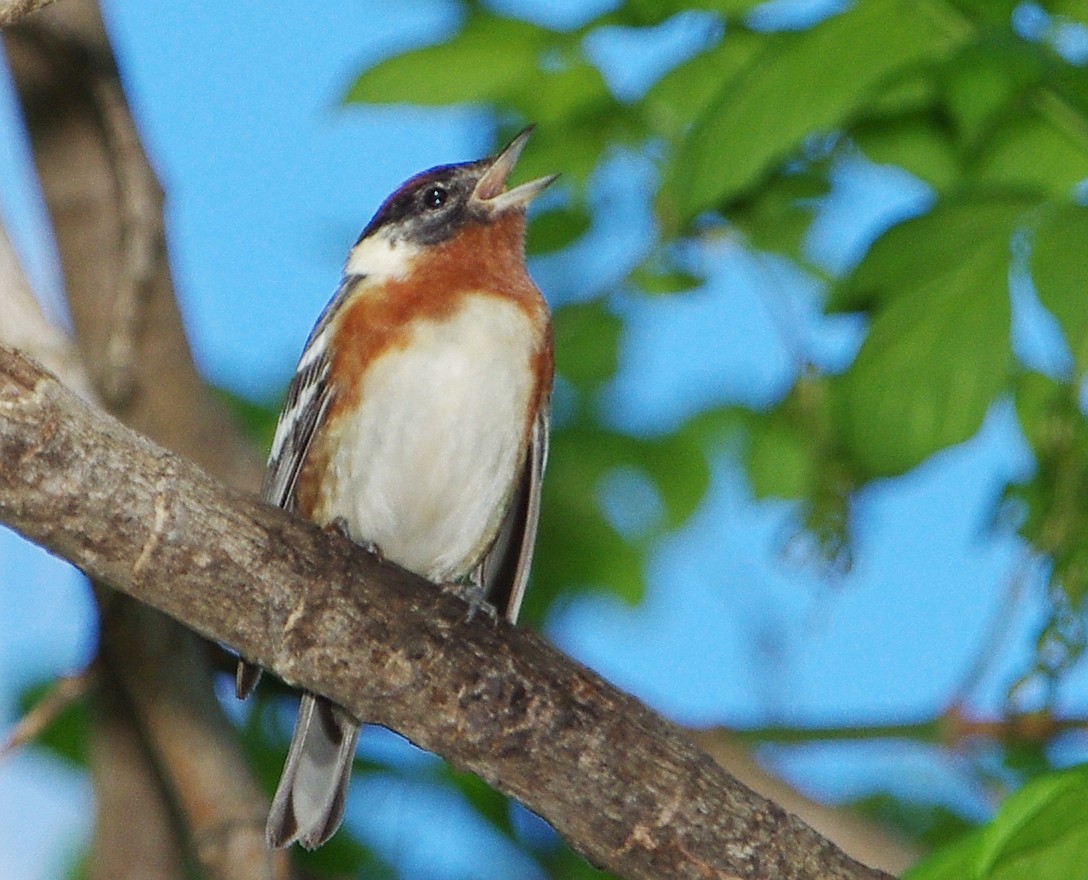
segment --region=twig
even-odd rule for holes
[[[97,677],[93,667],[89,667],[81,673],[58,679],[47,692],[13,727],[7,739],[0,748],[0,761],[27,743],[35,739],[70,706],[96,685]]]

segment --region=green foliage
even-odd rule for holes
[[[553,320],[557,373],[584,393],[591,392],[616,373],[622,327],[620,319],[609,311],[603,302],[595,300],[581,304],[571,304],[555,310]]]
[[[1017,378],[1017,413],[1022,429],[1036,459],[1036,471],[1028,481],[1006,488],[1006,499],[1018,512],[1019,533],[1050,558],[1055,583],[1060,584],[1065,594],[1078,605],[1088,593],[1088,518],[1088,424],[1079,405],[1076,386],[1034,373],[1026,373]]]
[[[909,871],[905,880],[1062,880],[1075,880],[1088,876],[1088,768],[1081,767],[1038,778],[1008,799],[993,822],[969,835],[954,845],[941,850]]]
[[[354,82],[345,98],[352,102],[402,102],[433,106],[462,102],[488,102],[508,100],[533,79],[537,71],[539,54],[549,45],[549,34],[544,30],[520,21],[474,12],[466,20],[459,34],[451,40],[390,58],[369,69]]]
[[[1083,375],[1088,369],[1088,311],[1085,307],[1085,296],[1088,289],[1088,248],[1084,247],[1088,239],[1088,208],[1078,205],[1059,205],[1050,212],[1035,231],[1032,251],[1031,270],[1041,304],[1051,312],[1058,321],[1076,365],[1077,373]]]
[[[849,804],[851,809],[927,849],[931,849],[963,838],[973,827],[969,822],[940,803],[922,802],[911,802],[884,794],[874,794]]]
[[[872,315],[869,331],[851,369],[834,383],[844,447],[865,477],[896,475],[907,471],[938,450],[968,438],[977,430],[994,397],[1006,386],[1009,365],[1010,304],[1007,286],[1010,238],[1021,216],[1035,203],[1029,196],[996,194],[943,202],[927,214],[892,227],[875,243],[857,269],[840,286],[829,302],[830,309],[864,308]]]
[[[763,179],[772,169],[800,149],[808,137],[840,128],[851,116],[867,107],[872,90],[902,70],[937,59],[961,42],[963,33],[940,26],[919,4],[894,0],[868,0],[808,31],[766,37],[759,52],[721,90],[698,117],[679,148],[662,196],[675,212],[677,224],[682,229],[701,212],[732,200]]]
[[[533,255],[561,250],[580,238],[590,227],[591,219],[589,213],[583,207],[550,210],[535,214],[531,219],[528,227],[526,239],[526,251]]]
[[[579,424],[564,427],[553,436],[548,476],[544,489],[539,542],[544,547],[561,548],[561,552],[539,553],[534,564],[534,587],[527,592],[524,614],[528,620],[538,620],[558,592],[571,587],[605,589],[632,605],[641,599],[644,591],[643,565],[654,540],[664,528],[675,528],[692,514],[709,486],[709,468],[698,424],[662,438],[645,439],[614,431],[580,420]],[[665,514],[659,526],[633,540],[627,538],[607,519],[599,494],[606,477],[618,468],[628,468],[648,477],[656,489]]]

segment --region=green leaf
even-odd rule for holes
[[[977,870],[979,855],[985,838],[984,829],[977,829],[958,841],[937,850],[910,868],[904,875],[902,880],[982,880],[982,876]]]
[[[557,372],[573,384],[585,390],[590,390],[613,376],[616,370],[622,321],[608,310],[604,302],[598,299],[583,303],[565,305],[555,310],[553,320]]]
[[[393,868],[349,834],[341,831],[315,851],[307,851],[300,847],[292,855],[296,859],[302,876],[325,877],[364,877],[376,880],[393,880],[397,875]]]
[[[767,0],[686,0],[688,1],[678,5],[678,11],[685,9],[701,9],[720,13],[729,17],[734,17],[746,15],[759,6],[763,5]]]
[[[614,112],[593,114],[578,118],[566,120],[563,124],[538,127],[534,132],[531,147],[519,159],[516,179],[528,180],[555,173],[561,173],[564,184],[584,185],[608,148],[624,140],[623,132],[629,113],[623,109]],[[536,118],[530,108],[524,111],[525,118]]]
[[[888,78],[867,104],[864,118],[885,119],[929,112],[933,112],[938,103],[938,89],[931,70],[925,67],[919,68],[907,68]]]
[[[833,381],[844,444],[864,474],[872,477],[904,473],[938,450],[966,439],[976,431],[991,403],[1007,382],[1009,367],[1010,302],[1007,283],[1010,237],[1023,214],[1035,201],[1023,195],[995,195],[945,202],[926,215],[902,223],[885,232],[838,293],[836,305],[876,308],[869,331],[851,368]]]
[[[1080,373],[1088,372],[1088,256],[1088,207],[1070,204],[1053,210],[1035,232],[1031,256],[1031,269],[1039,300],[1057,319]]]
[[[659,264],[658,259],[652,259],[639,265],[629,273],[627,281],[643,293],[654,295],[669,295],[687,292],[701,287],[705,279],[679,268]]]
[[[1051,108],[1060,116],[1065,116],[1074,128],[1084,123],[1080,122],[1088,112],[1088,67],[1065,64],[1055,68],[1048,80],[1046,92],[1047,99],[1055,101]]]
[[[1069,195],[1076,184],[1088,177],[1088,138],[1063,126],[1054,125],[1051,119],[1036,111],[1014,113],[990,134],[973,162],[973,175],[985,183],[1003,186],[1032,186],[1060,197]]]
[[[1069,387],[1043,374],[1032,371],[1017,374],[1015,384],[1015,405],[1018,419],[1025,438],[1036,454],[1040,456],[1048,456],[1055,445],[1055,437],[1067,438],[1070,433],[1064,422],[1068,415]]]
[[[1070,599],[1073,607],[1080,608],[1088,591],[1088,423],[1081,409],[1078,391],[1079,383],[1060,382],[1038,373],[1026,372],[1017,375],[1014,387],[1016,410],[1022,431],[1035,457],[1035,468],[1029,479],[1005,488],[1005,502],[1012,502],[1018,532],[1036,551],[1049,557],[1049,578],[1052,584],[1061,588]],[[1048,663],[1055,662],[1051,651]]]
[[[261,449],[266,449],[271,445],[281,405],[281,400],[274,403],[256,403],[229,390],[213,386],[212,391],[227,407],[235,419]],[[286,388],[286,380],[282,387]]]
[[[960,172],[959,164],[947,126],[934,113],[925,112],[863,121],[851,129],[851,137],[872,162],[899,166],[939,189],[944,189],[957,180]]]
[[[526,595],[527,619],[538,619],[555,593],[574,587],[604,589],[631,605],[641,600],[645,586],[643,569],[647,552],[658,535],[687,521],[705,496],[711,478],[705,448],[706,440],[724,426],[721,414],[693,419],[671,434],[647,439],[608,430],[585,420],[558,429],[553,437],[541,514],[540,536],[534,569],[534,586]],[[664,520],[635,541],[628,541],[606,520],[598,493],[605,478],[619,468],[627,467],[645,475],[653,484],[664,509]]]
[[[762,177],[768,169],[796,151],[807,135],[833,130],[873,100],[880,84],[905,68],[936,59],[955,45],[962,35],[942,25],[914,3],[897,0],[870,0],[807,31],[769,37],[765,49],[736,77],[730,81],[693,126],[668,173],[667,184],[682,226],[706,209],[738,195]]]
[[[733,204],[727,211],[727,219],[744,233],[751,245],[757,249],[781,253],[796,259],[803,259],[802,248],[806,234],[811,225],[818,201],[827,195],[830,189],[825,162],[811,164],[803,169],[784,171],[775,175],[759,188]]]
[[[531,254],[547,253],[562,250],[581,237],[590,228],[591,220],[588,211],[581,207],[555,209],[535,214],[530,220],[526,240],[526,251]]]
[[[504,96],[504,101],[543,129],[562,127],[569,122],[594,118],[598,122],[614,113],[620,106],[611,93],[599,70],[569,49],[564,57],[558,52],[549,53],[548,64],[540,67]]]
[[[626,541],[605,519],[596,493],[603,476],[623,459],[615,453],[627,438],[585,426],[559,430],[553,435],[541,508],[540,536],[534,562],[533,585],[526,593],[524,616],[529,621],[538,620],[557,593],[575,588],[605,590],[631,605],[641,600],[645,587],[643,573],[644,547]]]
[[[345,97],[347,103],[408,103],[435,106],[465,102],[491,102],[510,94],[539,70],[539,55],[549,43],[550,32],[526,22],[484,14],[470,15],[460,33],[447,41],[400,54],[380,62],[358,76]]]
[[[811,438],[798,429],[788,410],[777,407],[766,414],[755,414],[749,429],[746,468],[753,494],[757,499],[774,498],[803,498],[809,495],[814,485],[816,463],[813,453]]]
[[[633,438],[630,464],[641,467],[654,483],[664,506],[666,515],[665,524],[666,528],[676,528],[683,524],[695,511],[704,498],[710,482],[710,471],[702,441],[701,426],[693,421],[673,433],[657,438]]]
[[[980,852],[980,875],[999,880],[1069,880],[1088,877],[1088,769],[1082,767],[1044,777],[1033,782],[1009,798],[988,828]]]
[[[903,880],[1082,880],[1088,876],[1088,768],[1078,767],[1037,779],[1007,799],[993,822],[951,846],[941,849],[912,868]]]
[[[674,68],[665,75],[648,91],[641,104],[651,129],[671,139],[678,138],[721,90],[724,84],[730,81],[745,67],[765,44],[769,37],[741,28],[731,28],[725,38],[716,46],[695,56]]]
[[[451,786],[460,792],[479,815],[506,837],[513,838],[515,834],[511,820],[510,805],[506,798],[474,774],[455,770],[446,763],[437,765],[437,775],[440,781]]]
[[[615,101],[598,69],[582,58],[576,35],[556,33],[522,21],[474,12],[460,32],[447,41],[389,58],[361,73],[347,93],[347,102],[404,103],[437,106],[467,102],[482,103],[539,125],[532,147],[519,162],[518,177],[530,178],[561,171],[568,180],[582,185],[596,166],[605,148],[612,143],[639,139],[642,125],[637,114]]]
[[[1042,0],[1041,6],[1053,15],[1083,23],[1088,24],[1088,0]]]
[[[583,857],[572,851],[566,843],[559,839],[552,852],[539,854],[539,858],[546,870],[546,876],[551,880],[621,880],[621,878],[598,869],[589,864]]]
[[[962,143],[972,150],[988,132],[998,117],[1014,111],[1014,102],[1031,87],[1042,80],[1045,68],[1041,48],[1006,33],[998,37],[980,40],[963,48],[942,70],[941,81],[943,104],[954,123]]]
[[[946,198],[927,214],[904,221],[892,227],[875,241],[860,264],[834,288],[827,303],[828,312],[846,312],[870,309],[916,290],[920,281],[951,275],[962,269],[972,250],[987,250],[1000,240],[999,248],[1007,255],[1008,239],[1018,220],[1039,202],[1032,193],[1020,192],[992,192]]]
[[[864,817],[927,850],[931,850],[962,839],[966,835],[976,827],[949,806],[939,800],[940,795],[934,795],[934,799],[922,799],[908,798],[878,791],[840,805],[852,813]]]
[[[993,24],[1007,26],[1014,9],[1021,0],[953,0],[952,5],[957,7],[973,20],[980,20]]]

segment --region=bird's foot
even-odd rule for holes
[[[484,587],[475,583],[456,583],[448,582],[441,584],[441,588],[446,592],[450,593],[460,599],[468,605],[468,610],[465,617],[465,622],[472,622],[476,617],[481,612],[495,624],[498,619],[498,613],[494,605],[486,600]]]
[[[370,541],[364,541],[360,542],[360,545],[364,550],[374,556],[380,564],[385,562],[385,557],[381,548],[376,542]]]
[[[324,531],[328,533],[337,534],[352,541],[347,521],[344,517],[338,516],[323,526]]]

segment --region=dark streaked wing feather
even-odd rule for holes
[[[347,276],[342,281],[336,293],[323,311],[310,336],[299,360],[306,367],[296,370],[289,386],[276,429],[261,494],[266,501],[287,509],[293,508],[295,484],[313,439],[331,401],[328,373],[330,363],[327,342],[323,337],[332,316],[355,289],[360,276]],[[324,346],[320,352],[314,348],[318,345]]]
[[[322,335],[335,311],[354,289],[359,276],[347,276],[341,283],[336,293],[324,310],[308,339],[299,360],[305,367],[294,372],[279,416],[261,492],[262,499],[285,509],[293,509],[295,488],[299,474],[315,435],[331,403],[331,392],[328,380],[330,362],[325,340]],[[261,673],[261,668],[240,658],[236,675],[236,696],[244,700],[257,684]]]
[[[526,460],[509,508],[500,527],[497,538],[481,563],[481,575],[487,598],[510,623],[516,622],[529,577],[534,549],[539,516],[542,480],[547,458],[549,431],[549,415],[547,406],[542,406],[532,426]]]
[[[289,386],[287,396],[277,427],[261,493],[264,500],[286,509],[293,508],[295,485],[316,431],[326,412],[331,398],[328,382],[329,361],[326,353],[321,352],[302,371],[296,372]]]

